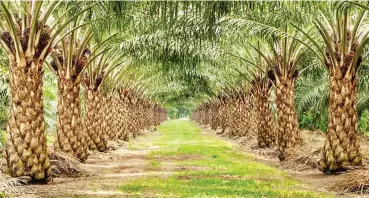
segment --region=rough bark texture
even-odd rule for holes
[[[250,96],[247,96],[246,95],[242,96],[243,100],[242,99],[241,113],[240,111],[241,117],[241,126],[240,124],[241,135],[242,137],[246,137],[250,138],[256,135],[255,128],[255,123],[256,121],[254,116],[253,115],[253,110],[251,105]]]
[[[113,118],[114,120],[115,109],[113,105],[113,97],[110,95],[109,95],[104,98],[104,102],[103,111],[104,112],[103,121],[104,130],[107,136],[108,140],[113,140],[115,139],[114,122]]]
[[[87,89],[89,90],[85,90],[85,105],[84,128],[86,133],[89,137],[88,145],[90,149],[94,150],[96,149],[103,153],[106,149],[107,139],[104,128],[103,123],[104,116],[103,107],[104,103],[103,102],[103,98],[102,94],[99,89],[95,90]]]
[[[298,123],[297,116],[294,103],[294,80],[290,79],[286,79],[282,77],[276,84],[276,94],[277,116],[277,121],[278,125],[277,129],[278,139],[278,149],[279,153],[278,156],[280,160],[285,160],[287,151],[291,148],[295,146],[300,141],[298,129]]]
[[[265,86],[260,86],[258,90],[254,93],[254,107],[257,123],[257,135],[258,145],[260,148],[269,147],[273,146],[275,142],[275,126],[274,124],[272,112],[270,107],[269,96],[269,92],[267,87]]]
[[[119,96],[117,92],[115,92],[112,97],[113,115],[113,120],[112,118],[113,124],[113,131],[114,132],[110,133],[110,139],[113,140],[117,140],[118,138],[118,134],[120,129],[120,125],[122,124],[123,119],[121,119],[120,109],[121,107],[121,103],[118,101],[120,100]]]
[[[87,154],[88,148],[86,140],[86,136],[87,136],[82,128],[82,123],[80,101],[79,97],[80,89],[80,80],[66,79],[61,78],[58,82],[58,98],[57,121],[57,132],[56,139],[54,144],[55,150],[60,150],[64,152],[69,153],[84,161],[87,159]]]
[[[357,136],[358,130],[358,121],[356,96],[358,84],[357,71],[362,61],[362,57],[357,50],[358,43],[356,38],[352,38],[353,43],[350,47],[351,31],[345,31],[346,36],[345,41],[347,52],[341,51],[342,42],[334,42],[334,58],[327,51],[326,56],[326,66],[329,71],[329,101],[328,124],[325,143],[322,158],[319,162],[322,171],[329,174],[342,170],[348,165],[361,165],[362,161],[362,155],[360,151],[360,144]]]
[[[51,170],[48,155],[48,149],[46,143],[44,115],[42,91],[43,79],[43,72],[42,62],[35,58],[32,62],[26,63],[25,59],[20,62],[16,62],[14,57],[10,54],[10,67],[12,70],[9,77],[10,81],[10,101],[9,116],[7,126],[7,140],[3,152],[2,171],[14,177],[25,176],[30,176],[33,180],[44,181],[50,180],[51,176]]]
[[[228,136],[229,137],[235,137],[237,134],[237,105],[234,99],[233,99],[229,101],[228,114],[227,128],[229,129]],[[209,115],[207,111],[206,115]]]
[[[224,133],[226,128],[227,128],[227,107],[228,105],[226,101],[222,101],[222,104],[220,110],[220,116],[219,118],[220,122],[219,124],[222,131],[221,133]]]
[[[357,80],[354,73],[346,79],[340,75],[334,74],[331,71],[330,76],[329,110],[328,119],[328,127],[326,135],[326,139],[323,152],[323,158],[319,161],[323,171],[329,173],[338,171],[348,165],[360,165],[362,161],[362,156],[360,152],[360,147],[358,137],[357,139],[358,127],[357,104],[356,102]]]
[[[118,98],[119,98],[117,102],[119,106],[117,114],[118,114],[117,123],[116,122],[117,132],[116,139],[125,140],[127,140],[127,128],[129,124],[130,120],[129,121],[130,116],[127,110],[127,104],[128,100],[125,96],[119,95]]]

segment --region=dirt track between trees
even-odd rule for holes
[[[152,132],[148,132],[129,143],[125,142],[122,147],[116,150],[105,153],[93,152],[87,161],[80,166],[86,171],[85,176],[77,178],[67,178],[63,177],[55,178],[46,185],[28,185],[23,188],[24,193],[17,196],[20,197],[120,197],[129,197],[133,196],[137,197],[137,194],[133,194],[119,189],[119,185],[130,180],[135,180],[143,178],[155,178],[166,179],[177,173],[182,173],[189,171],[206,170],[206,168],[198,166],[179,166],[174,162],[182,161],[201,160],[205,159],[204,156],[195,154],[191,155],[149,156],[150,151],[156,151],[163,148],[154,142],[163,137],[163,134],[157,131]],[[341,175],[327,176],[316,170],[300,171],[285,169],[291,177],[302,182],[305,189],[312,191],[326,193],[334,193],[333,197],[366,197],[353,194],[345,194],[331,191],[330,187],[341,177]],[[239,140],[232,140],[226,137],[216,135],[216,132],[208,129],[202,129],[200,133],[201,136],[224,140],[232,145],[241,152],[245,152],[248,155],[255,152],[248,147],[240,144]],[[283,169],[277,159],[263,157],[255,155],[255,161],[279,169]],[[165,142],[169,145],[182,144],[187,144],[181,141],[187,141],[188,144],[199,144],[193,140],[182,140],[179,138]],[[203,176],[191,177],[185,176],[178,176],[179,180],[203,179]],[[232,180],[232,177],[226,175],[217,177],[226,180]],[[149,192],[143,195],[146,197],[156,197],[158,196]],[[155,160],[162,164],[161,166],[154,166],[151,164]],[[264,180],[262,177],[254,180]],[[203,140],[204,143],[209,140]]]

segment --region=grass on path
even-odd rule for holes
[[[185,120],[174,120],[163,123],[157,130],[161,137],[153,141],[155,146],[159,146],[160,149],[150,152],[147,156],[151,158],[150,165],[154,167],[171,166],[183,168],[181,172],[174,172],[170,177],[144,177],[133,180],[123,182],[119,187],[120,190],[137,196],[144,195],[164,197],[164,196],[171,197],[330,197],[329,195],[317,192],[310,191],[300,183],[292,178],[285,172],[254,161],[253,157],[240,151],[234,146],[227,142],[205,133],[201,133],[201,129],[189,121]],[[161,161],[170,159],[170,163],[165,163]],[[141,141],[140,146],[145,146]]]

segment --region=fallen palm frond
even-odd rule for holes
[[[0,174],[0,190],[1,194],[0,195],[6,194],[21,193],[22,182],[18,179],[17,178],[13,178],[5,174],[1,173]]]
[[[317,169],[319,168],[318,161],[320,158],[321,149],[310,149],[312,148],[301,146],[303,147],[292,149],[290,150],[288,156],[287,156],[285,161],[281,162],[281,166],[287,169],[300,170],[298,171]]]
[[[113,150],[117,150],[120,146],[116,141],[107,141],[107,150],[112,151]]]
[[[241,138],[240,137],[239,144],[240,144],[249,148],[252,153],[256,155],[261,157],[270,159],[275,158],[277,158],[277,152],[275,148],[259,148],[258,145],[257,138],[256,140],[255,136],[252,136],[248,135],[250,136],[245,136]]]
[[[272,148],[261,148],[253,147],[253,153],[258,156],[265,158],[271,159],[273,158],[277,158],[277,154],[276,149]]]
[[[346,192],[350,192],[360,194],[369,194],[369,171],[367,170],[359,170],[361,171],[356,171],[349,173],[345,174],[342,178],[338,180],[332,188],[332,190],[342,191]]]
[[[81,168],[79,160],[73,156],[69,154],[60,152],[54,152],[50,154],[50,159],[52,171],[53,176],[62,176],[75,177],[79,177],[85,173],[85,171]]]
[[[250,145],[252,146],[257,145],[257,141],[255,137],[255,136],[248,134],[239,138],[238,143],[242,145]]]
[[[306,170],[319,169],[318,161],[321,157],[321,153],[322,149],[321,145],[324,145],[324,134],[319,131],[312,131],[304,130],[300,132],[300,134],[303,141],[301,145],[291,149],[287,151],[287,155],[286,160],[281,163],[282,167],[289,169],[297,170],[301,171]]]

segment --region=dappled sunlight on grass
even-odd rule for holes
[[[293,179],[285,172],[259,163],[254,161],[254,157],[237,150],[238,148],[227,142],[212,136],[201,133],[201,129],[190,122],[185,120],[174,120],[163,123],[158,129],[161,136],[159,139],[154,140],[154,145],[160,146],[160,149],[151,152],[147,155],[151,159],[150,164],[153,167],[162,165],[159,160],[162,159],[170,160],[171,166],[180,167],[194,167],[177,172],[168,177],[147,177],[126,181],[119,186],[119,190],[132,194],[143,195],[193,197],[213,196],[232,197],[240,196],[251,197],[329,197],[329,195],[310,191],[297,181]]]

